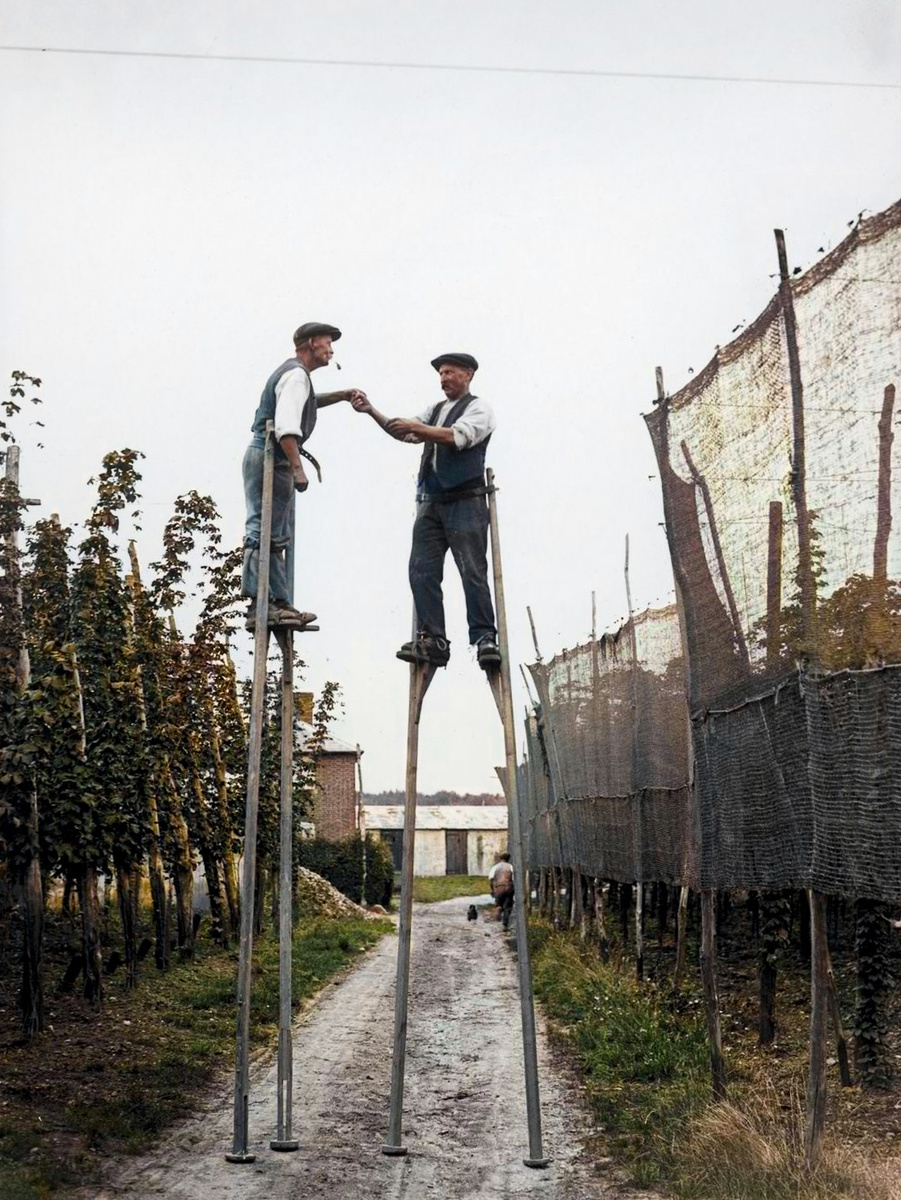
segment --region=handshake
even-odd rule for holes
[[[358,389],[348,389],[345,394],[348,401],[352,406],[356,412],[369,413],[372,411],[372,405],[368,399],[366,393]]]
[[[402,440],[422,440],[415,435],[414,427],[417,423],[404,418],[387,418],[377,411],[369,400],[365,392],[353,389],[349,389],[346,393],[346,397],[356,412],[368,414],[373,417],[382,428],[392,437]]]

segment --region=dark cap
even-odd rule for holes
[[[341,337],[341,330],[331,325],[319,322],[308,322],[303,324],[295,331],[293,339],[296,347],[314,337],[328,335],[335,341]]]
[[[442,354],[431,361],[431,365],[437,370],[444,364],[449,363],[454,365],[461,366],[474,372],[477,370],[479,365],[476,359],[470,354],[457,352]]]

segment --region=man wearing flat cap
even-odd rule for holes
[[[317,462],[303,447],[313,432],[319,409],[343,401],[365,400],[365,393],[353,389],[316,396],[310,373],[328,364],[333,356],[332,343],[342,337],[339,328],[319,322],[306,322],[294,332],[295,355],[276,368],[267,380],[252,425],[253,436],[242,460],[246,515],[242,587],[243,595],[251,600],[246,623],[248,630],[256,628],[255,600],[257,592],[262,506],[262,489],[266,423],[273,420],[275,439],[268,622],[270,628],[300,629],[316,620],[314,613],[298,611],[291,603],[292,582],[287,575],[288,554],[293,534],[293,508],[295,491],[305,491],[309,485],[302,461],[306,457],[319,470]]]
[[[485,473],[486,450],[496,424],[491,405],[471,393],[471,382],[479,363],[468,353],[450,352],[431,360],[445,397],[412,419],[386,418],[364,397],[351,402],[357,412],[367,412],[394,439],[423,445],[417,488],[417,514],[414,525],[409,575],[417,616],[417,635],[397,652],[401,660],[445,666],[451,652],[446,634],[442,587],[445,556],[450,549],[463,582],[470,641],[477,649],[478,664],[488,671],[500,663],[493,605],[487,577],[488,514]]]

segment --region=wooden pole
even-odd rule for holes
[[[516,886],[520,894],[514,906],[514,915],[525,1077],[529,1156],[523,1160],[526,1166],[539,1169],[548,1166],[550,1160],[543,1154],[535,1021],[528,927],[528,909],[525,892],[526,871],[523,859],[518,787],[517,759],[507,623],[494,475],[490,468],[487,472],[489,517],[498,640],[501,657],[500,669],[487,674],[503,725],[505,746],[508,813],[508,834]]]
[[[811,1004],[810,1059],[807,1093],[807,1121],[805,1143],[805,1158],[807,1167],[812,1170],[817,1164],[821,1155],[827,1093],[826,1076],[826,1018],[829,1000],[828,989],[829,956],[826,935],[826,914],[825,897],[811,889],[808,893],[811,923]]]
[[[292,1128],[293,1070],[292,1013],[292,977],[293,923],[292,915],[293,837],[294,746],[293,633],[285,629],[277,635],[282,655],[280,774],[280,857],[279,880],[279,1023],[277,1073],[277,1135],[269,1144],[274,1151],[297,1151],[300,1142],[294,1138]]]
[[[767,616],[766,620],[767,634],[766,660],[768,670],[776,670],[780,660],[781,638],[781,594],[782,574],[783,508],[781,501],[771,501],[769,507],[768,548],[767,567]]]
[[[423,700],[434,675],[435,667],[427,663],[410,663],[410,682],[407,739],[407,756],[400,913],[398,937],[397,976],[395,999],[395,1018],[388,1133],[381,1153],[393,1157],[405,1156],[408,1150],[402,1143],[402,1121],[409,992],[417,798],[418,746],[419,725]],[[416,631],[416,622],[414,613],[414,638]]]
[[[644,898],[643,877],[643,848],[642,793],[639,782],[639,710],[637,633],[634,619],[629,572],[629,536],[627,532],[625,540],[625,555],[624,572],[632,648],[632,789],[634,808],[634,845],[636,866],[635,913],[636,973],[639,981],[643,979]]]
[[[884,390],[883,404],[878,427],[879,435],[878,491],[877,498],[877,524],[874,548],[874,562],[873,575],[875,580],[885,582],[887,575],[888,542],[892,524],[891,490],[892,470],[892,446],[894,438],[892,427],[892,422],[896,391],[895,386],[890,384]]]
[[[853,1087],[853,1082],[850,1069],[848,1042],[843,1023],[835,978],[827,943],[826,950],[826,977],[828,993],[828,1004],[836,1042],[841,1085],[845,1087]]]
[[[687,951],[687,914],[689,890],[688,886],[683,884],[680,889],[677,916],[677,938],[676,953],[672,987],[674,991],[678,991],[681,985],[685,970]]]
[[[726,1081],[718,998],[716,934],[716,893],[711,889],[702,889],[701,895],[702,909],[702,938],[700,962],[705,1004],[705,1013],[710,1051],[713,1096],[718,1101],[726,1098]]]
[[[680,442],[680,448],[693,481],[701,492],[713,546],[726,599],[740,659],[745,670],[750,671],[750,664],[745,636],[726,563],[715,515],[711,494],[706,479],[698,470],[694,463],[686,441]]]
[[[812,532],[806,494],[806,455],[803,388],[794,304],[783,230],[777,229],[775,233],[780,277],[779,298],[785,333],[792,406],[793,445],[792,454],[792,491],[796,514],[798,537],[798,572],[801,598],[802,650],[812,666],[816,667],[817,647],[816,581],[813,563]],[[829,997],[828,974],[828,951],[825,896],[811,889],[808,893],[811,945],[811,1002],[810,1057],[807,1087],[807,1121],[805,1152],[807,1167],[813,1169],[820,1157],[825,1124],[825,1109],[827,1093],[825,1035]]]
[[[685,675],[686,709],[686,759],[689,794],[694,800],[694,759],[693,728],[691,714],[691,667],[683,591],[681,583],[682,574],[673,555],[673,566],[674,586]],[[692,878],[697,864],[688,857],[693,842],[696,847],[700,840],[694,834],[686,847],[686,855],[682,863],[683,882],[680,891],[677,919],[677,940],[673,982],[673,991],[678,990],[684,975],[687,953],[688,904],[690,892],[687,880]],[[663,418],[667,417],[667,401],[662,366],[656,366],[655,373],[657,403],[663,406]],[[664,489],[664,510],[667,523],[669,519],[669,507]],[[671,532],[667,524],[667,535],[669,540]],[[670,547],[672,552],[675,544],[671,540]],[[693,832],[697,823],[693,820]]]
[[[232,1151],[224,1156],[233,1163],[249,1163],[255,1161],[255,1155],[249,1151],[248,1138],[250,999],[251,983],[259,789],[268,643],[269,639],[268,614],[274,457],[273,422],[267,422],[265,446],[254,646],[254,660],[249,741],[241,899],[241,924],[236,1004],[237,1012],[236,1055]]]
[[[796,512],[798,535],[798,569],[801,597],[803,635],[806,644],[804,650],[809,656],[813,653],[816,634],[816,584],[813,566],[810,518],[806,497],[806,458],[803,392],[797,334],[797,329],[784,234],[783,230],[775,229],[780,278],[779,297],[785,332],[792,404],[793,443],[792,454],[792,489]]]

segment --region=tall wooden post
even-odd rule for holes
[[[293,678],[294,655],[292,631],[286,629],[277,635],[282,657],[281,700],[280,789],[279,944],[279,1023],[277,1073],[277,1135],[270,1143],[270,1148],[277,1151],[296,1151],[300,1142],[294,1138],[292,1129],[293,1065],[292,1019],[293,881],[294,701]]]
[[[273,423],[267,421],[264,464],[254,646],[254,660],[248,754],[244,847],[241,893],[241,923],[237,988],[237,1021],[233,1135],[232,1151],[225,1155],[227,1161],[235,1163],[255,1162],[255,1155],[249,1151],[248,1136],[250,1006],[259,791],[263,719],[265,700],[267,654],[269,637],[268,614],[274,460]]]
[[[718,1100],[726,1098],[726,1081],[718,997],[716,935],[716,892],[708,888],[701,891],[702,915],[702,938],[700,962],[705,1004],[705,1013],[710,1050],[713,1096]]]
[[[496,614],[501,662],[499,669],[486,673],[501,717],[504,731],[508,812],[508,834],[517,892],[514,914],[525,1076],[529,1156],[523,1160],[526,1166],[539,1169],[548,1166],[550,1160],[543,1154],[535,1022],[528,928],[528,909],[525,892],[526,871],[523,859],[518,787],[518,778],[509,648],[501,553],[493,471],[487,471],[489,512]]]
[[[777,229],[775,233],[780,276],[779,297],[785,334],[792,405],[793,444],[792,453],[792,489],[798,532],[798,570],[800,589],[803,650],[812,666],[816,667],[817,647],[816,579],[813,566],[812,533],[806,495],[806,456],[803,389],[794,305],[783,230]],[[810,1056],[807,1086],[807,1124],[805,1142],[805,1155],[808,1168],[813,1169],[820,1158],[825,1122],[826,1084],[826,1053],[825,1044],[829,991],[828,971],[829,961],[827,937],[825,896],[810,888],[807,893],[810,915],[811,957],[811,1001]]]
[[[408,1150],[402,1143],[402,1123],[409,992],[417,798],[418,751],[419,725],[423,701],[436,669],[431,663],[411,663],[407,737],[407,755],[400,913],[398,936],[397,976],[395,999],[395,1018],[388,1133],[381,1153],[393,1157],[405,1156]],[[415,618],[413,632],[415,639],[416,625]]]
[[[639,780],[640,770],[638,667],[637,634],[634,618],[629,573],[629,535],[626,533],[624,573],[632,648],[631,662],[632,682],[632,789],[634,808],[634,848],[636,863],[635,913],[636,971],[638,980],[643,980],[644,904],[642,795]]]

